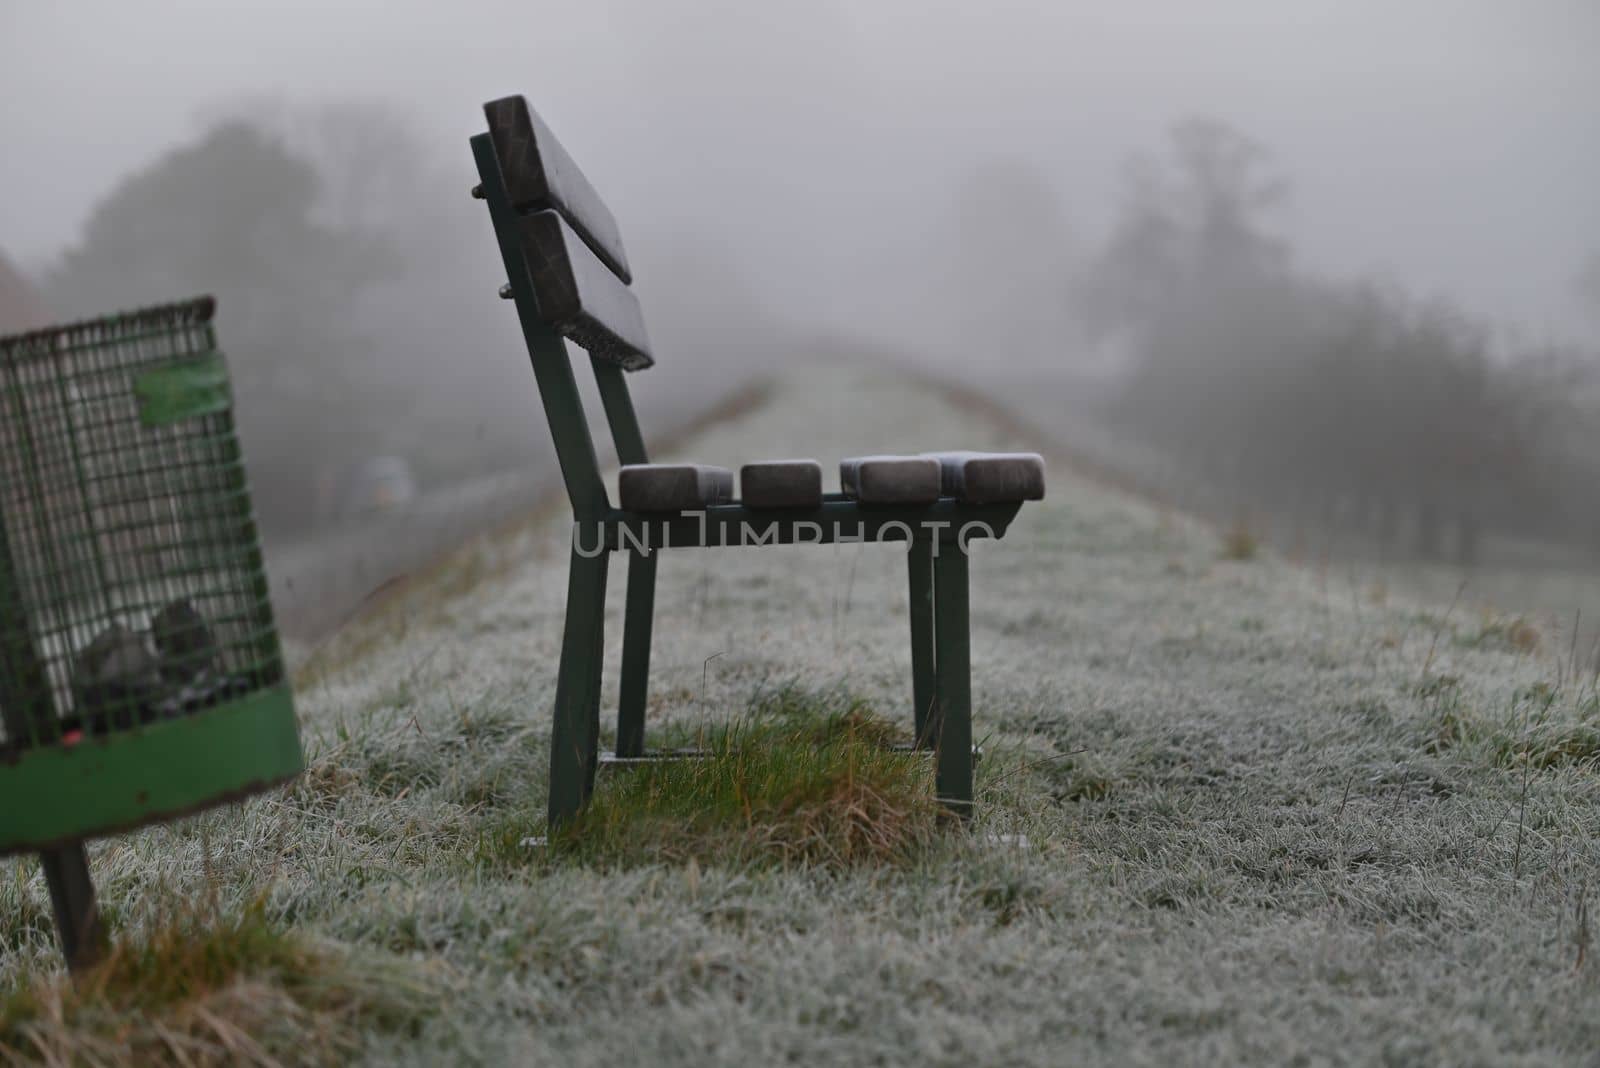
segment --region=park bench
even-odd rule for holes
[[[650,463],[624,375],[655,363],[619,230],[611,213],[542,120],[520,95],[486,103],[487,131],[470,138],[480,180],[472,194],[487,203],[507,276],[501,295],[515,303],[574,518],[564,629],[555,698],[548,815],[552,826],[573,818],[589,796],[597,767],[605,594],[610,556],[628,555],[616,745],[618,759],[644,757],[644,725],[658,549],[860,541],[908,543],[915,738],[919,747],[935,750],[935,793],[963,815],[971,810],[973,769],[968,617],[970,539],[1003,536],[1024,501],[1044,497],[1044,466],[1038,454],[953,453],[853,458],[842,463],[840,492],[824,492],[821,465],[811,459],[747,462],[738,473],[743,499],[735,499],[732,469],[694,464]],[[620,465],[617,506],[610,503],[564,338],[586,350]]]

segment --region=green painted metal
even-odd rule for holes
[[[620,464],[643,464],[648,462],[646,448],[631,398],[624,369],[614,362],[591,357],[596,382]]]
[[[0,810],[7,814],[0,832],[0,855],[132,829],[253,793],[290,778],[303,767],[292,700],[286,687],[274,687],[183,717],[62,744],[32,748],[0,767]]]
[[[543,405],[576,523],[593,522],[611,510],[565,341],[540,320],[532,278],[499,164],[487,134],[470,139],[482,183],[477,191],[487,203]],[[607,555],[588,558],[574,551],[569,572],[566,615],[554,713],[548,817],[552,827],[574,817],[590,793],[597,761],[598,723]]]
[[[629,558],[624,624],[620,693],[617,728],[616,755],[620,758],[643,757],[645,749],[645,720],[657,569],[659,553],[633,553]]]
[[[650,551],[630,554],[626,590],[620,688],[617,724],[616,757],[635,758],[644,756],[645,717],[658,555]],[[593,371],[620,464],[647,464],[647,451],[631,399],[624,369],[614,362],[591,357]]]
[[[79,968],[97,955],[102,938],[83,840],[205,808],[298,773],[303,763],[232,411],[231,391],[212,325],[215,301],[203,298],[0,339],[0,814],[0,853],[39,852],[69,964]]]
[[[594,521],[609,509],[608,498],[564,339],[540,320],[532,278],[518,235],[515,213],[507,197],[503,177],[488,134],[479,134],[470,140],[480,175],[482,195],[490,211],[510,289],[514,299],[563,477],[577,519]]]
[[[10,550],[9,539],[2,535],[5,528],[5,502],[0,499],[0,714],[7,739],[37,738],[53,742],[59,732],[46,665],[38,651],[29,625],[22,585]],[[0,764],[0,784],[4,783],[3,768]]]
[[[0,339],[0,516],[9,564],[0,580],[7,611],[0,672],[32,693],[25,726],[13,718],[0,745],[0,763],[75,731],[98,736],[158,719],[181,717],[282,681],[284,672],[246,479],[230,409],[214,406],[228,391],[211,321],[215,302],[205,299]],[[190,386],[174,385],[191,370]]]
[[[64,956],[71,971],[79,972],[102,960],[108,946],[108,937],[98,909],[86,851],[82,841],[39,851],[40,864],[45,876]]]
[[[216,353],[205,353],[150,370],[135,378],[133,388],[138,399],[140,420],[146,427],[156,427],[229,410],[232,402],[227,371],[221,355]]]
[[[8,738],[20,738],[35,734],[54,739],[57,733],[49,682],[43,662],[33,644],[20,585],[10,553],[8,540],[0,533],[0,714]],[[93,965],[102,957],[107,941],[95,898],[85,847],[81,841],[73,841],[38,851],[63,952],[70,969],[78,971]],[[35,799],[24,796],[23,805],[31,807]],[[4,513],[0,510],[0,532],[5,529]],[[4,784],[4,769],[0,767],[0,785]],[[11,811],[0,803],[0,811]]]
[[[598,717],[603,649],[604,606],[609,556],[604,554],[588,558],[574,550],[570,560],[565,623],[556,692],[552,734],[548,820],[552,827],[572,820],[592,792],[598,749]]]
[[[936,644],[935,671],[936,797],[963,817],[971,814],[973,797],[973,763],[970,681],[969,592],[969,555],[956,544],[941,545],[934,559],[935,640]]]
[[[913,689],[914,737],[917,748],[933,748],[937,742],[934,736],[935,666],[935,615],[932,540],[913,540],[907,548],[909,588],[909,611]]]
[[[581,707],[584,714],[585,740],[583,775],[583,797],[585,802],[592,793],[598,766],[598,749],[605,646],[604,631],[606,590],[610,566],[609,555],[598,557],[597,575],[593,581],[595,588],[588,596],[590,631],[581,677],[583,692]]]

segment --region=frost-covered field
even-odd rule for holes
[[[1048,503],[1024,509],[1007,541],[975,553],[972,604],[975,722],[985,749],[978,825],[908,870],[722,870],[694,865],[609,872],[484,860],[480,828],[540,804],[565,575],[565,528],[557,512],[466,551],[325,650],[304,669],[300,703],[313,769],[288,793],[93,848],[106,902],[132,928],[184,901],[236,911],[265,888],[268,916],[365,953],[393,956],[437,994],[413,1029],[374,1031],[367,1048],[373,1062],[763,1064],[772,1062],[949,1064],[1216,1063],[1590,1063],[1600,1047],[1600,1002],[1585,903],[1595,876],[1600,715],[1590,678],[1563,677],[1566,643],[1464,614],[1380,598],[1366,581],[1297,570],[1273,559],[1222,561],[1215,531],[1079,480],[1055,468]],[[843,688],[910,719],[904,563],[892,546],[673,552],[662,566],[650,722],[725,719],[770,687]],[[771,404],[692,440],[683,457],[734,465],[746,458],[1022,444],[931,391],[856,372],[827,369],[782,382]],[[0,964],[9,974],[53,961],[43,888],[32,867],[9,863],[0,882]],[[623,568],[612,578],[607,705],[614,708]]]

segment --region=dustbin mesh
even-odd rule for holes
[[[233,425],[231,393],[211,322],[215,302],[201,299],[0,339],[0,713],[0,746],[10,751],[77,740],[189,715],[282,680],[283,670],[241,454]]]

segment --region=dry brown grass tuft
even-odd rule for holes
[[[702,730],[692,741],[704,756],[618,771],[603,778],[582,816],[551,839],[550,856],[608,865],[688,861],[841,867],[904,862],[936,834],[945,812],[934,799],[930,756],[893,749],[901,734],[859,700],[791,691],[772,696],[737,723]],[[517,816],[480,842],[480,859],[512,860],[528,851],[519,844],[528,824]]]
[[[1542,645],[1542,636],[1539,628],[1525,619],[1519,617],[1508,624],[1506,632],[1507,641],[1516,651],[1528,654],[1536,653]]]
[[[1249,561],[1258,557],[1261,547],[1260,540],[1244,519],[1239,519],[1224,533],[1221,550],[1221,557],[1226,560],[1237,561]]]
[[[859,708],[823,720],[789,719],[771,725],[748,721],[707,733],[701,740],[706,759],[655,765],[619,775],[603,785],[581,818],[555,843],[558,851],[594,859],[683,861],[690,858],[841,866],[902,861],[933,834],[942,812],[934,800],[929,757],[887,749],[892,728]]]
[[[114,942],[105,961],[74,981],[59,973],[20,977],[0,1001],[0,1059],[10,1063],[125,1065],[319,1065],[345,1063],[359,1050],[363,1033],[414,1028],[428,1011],[429,987],[395,961],[356,957],[339,947],[282,931],[267,922],[257,906],[239,916],[208,926],[191,917],[155,930],[142,939],[123,937]]]
[[[1471,648],[1498,649],[1528,655],[1536,654],[1542,646],[1542,631],[1535,623],[1522,616],[1498,617],[1485,613],[1477,631],[1456,636],[1457,644]]]

